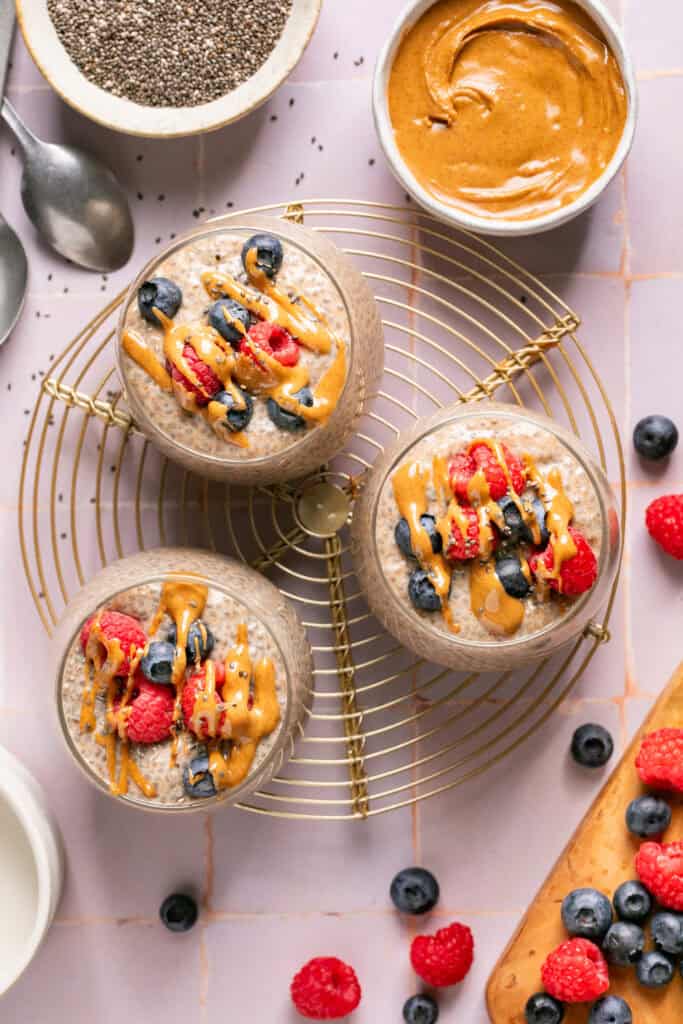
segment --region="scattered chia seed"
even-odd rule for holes
[[[91,82],[110,93],[149,107],[192,107],[215,100],[229,93],[253,75],[264,64],[279,40],[292,8],[292,0],[122,0],[47,0],[48,11],[57,32],[70,58]]]

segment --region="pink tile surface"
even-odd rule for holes
[[[64,834],[69,869],[57,923],[28,973],[0,1005],[2,1020],[70,1022],[130,1019],[155,1024],[202,1024],[221,1017],[294,1024],[287,993],[290,977],[307,957],[331,952],[356,964],[365,993],[357,1024],[391,1024],[416,985],[406,957],[412,930],[389,909],[386,889],[395,870],[416,860],[434,868],[442,884],[442,906],[426,929],[458,916],[473,928],[477,945],[476,965],[467,982],[441,1004],[444,1024],[485,1024],[484,982],[528,901],[601,784],[604,775],[580,772],[566,758],[572,728],[590,719],[607,725],[620,747],[638,725],[678,660],[682,594],[680,568],[654,552],[642,526],[645,505],[662,490],[683,490],[683,454],[655,472],[631,455],[629,436],[636,418],[655,410],[677,416],[680,405],[680,288],[683,265],[678,117],[683,98],[679,39],[683,21],[674,0],[656,0],[656,13],[640,0],[610,0],[609,7],[624,22],[641,81],[641,115],[636,144],[628,167],[592,212],[557,232],[505,245],[504,251],[543,278],[583,317],[582,341],[608,389],[627,455],[630,511],[623,580],[611,623],[612,643],[597,654],[569,697],[554,711],[541,701],[533,715],[546,720],[533,737],[486,773],[421,805],[378,816],[365,825],[274,820],[236,810],[177,824],[115,806],[91,789],[68,760],[53,722],[49,646],[26,586],[17,538],[17,492],[22,444],[41,377],[77,329],[128,281],[127,269],[106,279],[70,268],[40,246],[18,200],[19,162],[6,131],[0,132],[0,209],[22,235],[30,256],[31,280],[26,311],[12,341],[0,353],[4,448],[11,453],[0,476],[0,564],[4,573],[0,617],[0,742],[16,752],[43,782]],[[273,201],[332,196],[405,204],[405,197],[385,166],[375,137],[369,101],[374,58],[398,10],[395,0],[326,0],[316,36],[290,81],[262,108],[241,123],[204,139],[166,144],[118,137],[82,119],[56,99],[17,40],[9,83],[9,96],[35,129],[51,139],[82,143],[109,161],[129,191],[137,223],[136,267],[179,232],[217,213]],[[492,720],[509,723],[511,741],[521,733],[504,704],[520,683],[513,677],[484,699],[485,684],[454,699],[451,682],[424,668],[415,671],[416,703],[398,687],[387,687],[387,709],[368,717],[370,755],[380,749],[387,724],[405,745],[419,734],[418,752],[434,772],[433,790],[448,780],[448,758],[438,754],[431,731],[440,725],[476,733]],[[64,426],[64,451],[56,476],[56,543],[69,592],[79,583],[71,555],[74,529],[87,570],[116,555],[118,539],[107,520],[99,546],[93,514],[100,430],[86,431],[73,522],[69,516],[70,458],[81,424],[58,406],[46,443]],[[415,379],[429,393],[434,381],[406,359],[418,331],[443,312],[454,291],[430,278],[431,259],[423,253],[420,272],[439,298],[418,300],[417,319],[396,307],[403,290],[389,281],[377,285],[384,318],[394,321],[388,362],[394,397],[412,403]],[[202,925],[186,937],[169,936],[156,920],[162,895],[178,887],[194,889],[203,901]],[[122,548],[136,548],[132,503],[141,443],[130,441],[120,484]],[[147,545],[158,540],[159,463],[148,458],[143,476],[141,525]],[[368,763],[404,801],[413,794],[411,772],[393,773],[407,761],[403,749]],[[172,503],[164,522],[170,535],[197,533],[203,491],[192,483],[189,523]],[[103,450],[102,500],[108,508],[114,485],[110,470],[120,439],[113,435]],[[314,754],[331,701],[317,703],[306,754]],[[382,398],[376,412],[408,423],[419,411]],[[583,434],[592,437],[568,369],[560,370]],[[406,258],[411,238],[376,242],[386,255]],[[45,515],[52,481],[43,475],[35,489],[41,515]],[[343,793],[344,774],[327,771],[331,794]],[[421,716],[413,729],[395,723],[418,708]],[[356,257],[370,275],[382,269],[370,256]],[[47,591],[56,592],[55,567],[45,564]],[[357,237],[339,234],[340,245],[363,249]],[[311,623],[315,644],[329,643],[329,635]],[[176,495],[183,481],[171,471],[166,487]],[[615,481],[619,472],[612,446],[608,470]],[[553,396],[553,411],[564,417],[563,405]],[[536,378],[547,389],[550,379],[539,369]],[[334,673],[321,678],[334,689]]]

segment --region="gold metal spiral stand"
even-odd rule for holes
[[[138,549],[173,543],[195,544],[231,553],[266,573],[295,604],[308,629],[316,660],[314,705],[289,761],[247,810],[298,819],[361,819],[409,805],[459,785],[503,759],[538,729],[572,688],[608,634],[614,589],[603,618],[569,649],[525,670],[492,675],[454,673],[417,660],[370,618],[350,563],[347,526],[354,499],[377,453],[415,419],[453,401],[500,399],[536,408],[569,426],[596,454],[621,496],[622,526],[625,513],[625,474],[618,430],[606,392],[577,335],[580,318],[547,286],[484,240],[465,233],[452,233],[427,215],[377,203],[321,200],[258,209],[300,220],[328,235],[356,261],[375,293],[385,328],[386,368],[381,388],[348,448],[313,478],[293,486],[239,490],[193,477],[165,461],[143,439],[123,405],[113,365],[112,326],[122,295],[109,304],[56,358],[36,400],[25,449],[19,496],[20,541],[28,584],[44,627],[50,633],[71,593],[105,563]]]

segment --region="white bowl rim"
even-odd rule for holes
[[[239,86],[217,100],[191,107],[147,107],[110,93],[89,81],[67,54],[57,34],[48,12],[46,0],[16,0],[17,17],[26,46],[39,71],[64,102],[90,120],[107,128],[134,136],[149,138],[180,138],[217,130],[247,115],[265,103],[289,76],[301,58],[317,27],[323,0],[295,0],[281,36],[268,58],[254,74]]]
[[[38,784],[19,760],[7,750],[0,745],[0,799],[6,802],[22,828],[31,848],[36,870],[38,897],[34,924],[23,956],[18,960],[13,978],[0,992],[0,998],[18,981],[33,959],[46,934],[52,919],[56,902],[54,891],[54,879],[44,833],[36,822],[37,817],[51,832],[53,827],[28,784],[27,778],[37,786]]]
[[[442,202],[422,186],[405,162],[397,146],[388,110],[387,95],[388,78],[399,46],[405,34],[425,12],[441,0],[409,0],[398,17],[378,56],[373,79],[372,97],[375,125],[382,148],[392,171],[406,191],[421,205],[441,221],[478,234],[502,237],[518,237],[543,233],[565,224],[591,207],[619,172],[633,144],[638,110],[638,95],[634,66],[621,28],[602,0],[575,0],[594,20],[603,33],[619,65],[626,91],[628,104],[626,123],[618,146],[608,166],[586,191],[569,204],[533,220],[515,220],[478,217]]]

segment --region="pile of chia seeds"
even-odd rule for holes
[[[158,107],[196,106],[222,97],[251,77],[267,59],[279,40],[292,7],[292,0],[48,0],[48,11],[61,41],[72,60],[89,80],[106,91],[145,106]]]

